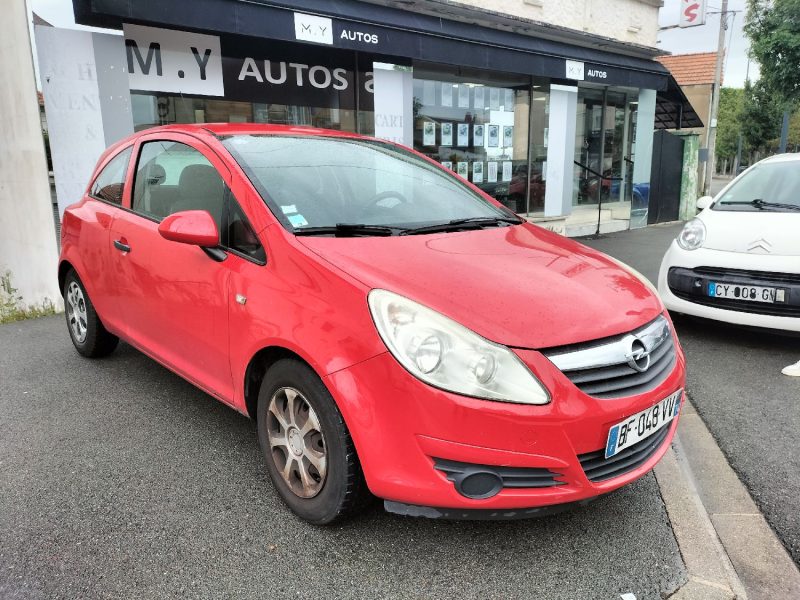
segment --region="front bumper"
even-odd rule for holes
[[[686,251],[673,242],[663,258],[658,279],[658,290],[665,305],[670,311],[745,326],[800,332],[800,277],[797,266],[797,257],[754,255],[705,249]],[[739,301],[711,301],[707,295],[707,286],[710,281],[778,288],[784,291],[785,301],[774,305]]]
[[[659,443],[618,476],[593,481],[588,478],[581,463],[605,447],[610,426],[647,408],[685,386],[685,362],[679,349],[674,370],[656,388],[644,394],[620,399],[597,399],[584,394],[543,355],[534,351],[514,350],[551,393],[552,401],[544,406],[510,404],[470,398],[432,388],[410,375],[388,352],[325,377],[325,381],[340,408],[355,443],[368,486],[373,493],[406,514],[435,509],[439,516],[451,516],[454,509],[507,512],[584,501],[607,493],[641,477],[655,465],[665,453],[677,427],[678,417],[666,427]],[[521,474],[551,471],[554,484],[535,487],[504,487],[494,496],[482,499],[466,497],[458,491],[453,474],[440,468],[443,462],[501,467]]]

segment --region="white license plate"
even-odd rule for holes
[[[648,437],[670,422],[678,415],[683,391],[682,388],[651,407],[631,416],[610,428],[608,436],[605,453],[605,458],[610,458],[625,449]]]
[[[743,300],[766,303],[782,302],[784,299],[785,290],[768,287],[709,282],[708,287],[708,295],[712,297]]]

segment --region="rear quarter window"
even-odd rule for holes
[[[129,146],[112,159],[101,171],[96,178],[90,190],[90,195],[94,198],[118,205],[121,205],[122,201],[126,174],[133,147]]]

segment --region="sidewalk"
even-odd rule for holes
[[[762,473],[770,482],[760,489],[764,497],[786,497],[785,487],[797,486],[798,473],[788,465],[787,478],[777,480],[764,471],[766,464],[784,465],[795,442],[791,431],[766,419],[763,424],[744,418],[730,424],[704,420],[694,407],[698,402],[712,414],[735,414],[733,398],[750,405],[763,405],[758,391],[749,389],[749,382],[764,379],[761,389],[773,382],[785,385],[777,370],[764,378],[762,365],[782,347],[768,334],[753,333],[707,323],[681,322],[676,326],[687,356],[688,371],[687,392],[693,402],[685,406],[673,448],[654,470],[690,580],[671,598],[726,598],[777,599],[800,598],[800,572],[784,546],[793,538],[784,538],[784,545],[770,526],[718,444],[718,439],[748,440],[750,428],[756,428],[757,440],[744,449],[737,447],[737,454],[744,462],[740,468]],[[663,253],[681,229],[683,223],[671,223],[579,241],[627,262],[655,283]],[[777,509],[796,517],[792,506]],[[790,423],[800,412],[796,410],[785,418]],[[707,425],[725,437],[715,439]],[[781,529],[791,536],[791,528]],[[715,177],[715,183],[728,184]],[[771,429],[774,435],[763,435]]]

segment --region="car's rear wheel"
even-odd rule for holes
[[[65,313],[70,336],[77,351],[85,357],[96,358],[108,355],[117,347],[119,339],[107,331],[100,320],[85,288],[74,270],[68,273],[65,279],[63,292],[65,307]]]
[[[310,367],[295,359],[282,359],[270,367],[262,382],[258,398],[257,421],[259,440],[266,460],[270,478],[284,501],[300,517],[314,524],[327,524],[356,512],[370,498],[350,434],[332,397],[322,381]]]

